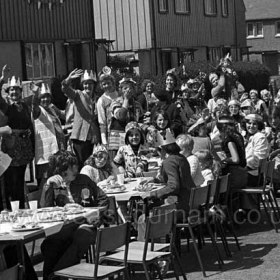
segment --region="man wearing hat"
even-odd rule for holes
[[[91,71],[84,70],[78,69],[74,69],[65,80],[62,81],[62,89],[66,96],[74,101],[74,118],[72,132],[70,138],[73,144],[73,149],[78,159],[80,169],[82,167],[85,160],[91,155],[94,144],[101,143],[101,138],[97,115],[95,106],[96,104],[96,98],[94,90],[97,82],[96,75]],[[81,77],[81,82],[83,87],[83,91],[78,90],[74,90],[71,86],[71,82],[73,79]]]

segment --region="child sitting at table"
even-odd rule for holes
[[[194,145],[194,141],[192,137],[190,135],[186,134],[179,134],[181,135],[177,136],[176,141],[177,145],[181,148],[181,154],[185,156],[188,161],[190,165],[190,169],[192,178],[196,186],[197,187],[201,186],[204,182],[204,178],[201,172],[201,169],[199,161],[196,155],[193,155],[192,152]]]
[[[114,163],[117,165],[119,173],[123,174],[127,177],[133,178],[134,177],[143,177],[143,171],[147,171],[148,161],[145,155],[147,151],[146,147],[144,145],[144,136],[140,127],[137,122],[131,122],[126,125],[125,132],[125,145],[120,147],[114,159]]]
[[[212,169],[213,167],[213,158],[209,150],[200,150],[195,153],[195,155],[198,159],[200,163],[201,169],[202,174],[204,178],[204,183],[200,186],[205,186],[211,181],[215,179],[215,177]]]
[[[96,184],[106,179],[109,182],[117,177],[116,176],[117,172],[116,167],[115,165],[111,163],[110,157],[107,149],[103,144],[99,144],[94,147],[92,155],[85,161],[84,166],[81,170],[80,173],[81,174],[87,175],[90,179],[96,183]]]
[[[49,158],[49,172],[51,176],[48,178],[43,190],[41,201],[41,205],[46,206],[63,206],[68,203],[77,203],[86,206],[108,207],[108,199],[105,193],[87,176],[83,174],[78,174],[78,160],[71,152],[65,151],[60,151]],[[90,245],[95,242],[96,232],[96,226],[102,222],[98,221],[95,225],[85,223],[70,223],[66,225],[57,233],[46,238],[41,245],[41,249],[44,260],[43,275],[43,279],[48,279],[53,272],[70,266],[78,263],[87,251]],[[101,220],[104,218],[102,214]]]

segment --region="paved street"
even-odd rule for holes
[[[266,279],[268,280],[279,279],[279,260],[280,251],[279,247],[280,243],[280,233],[276,233],[274,229],[267,225],[265,220],[263,219],[260,224],[254,225],[245,224],[237,230],[241,245],[241,251],[238,251],[232,239],[230,239],[230,248],[233,254],[233,258],[225,258],[225,254],[221,245],[219,245],[222,255],[225,261],[222,271],[219,270],[213,253],[212,246],[209,242],[209,238],[206,238],[206,245],[200,250],[203,262],[205,266],[207,275],[205,279],[214,280],[241,280],[239,279],[254,280]],[[190,253],[187,249],[186,242],[184,242],[182,257],[183,266],[187,274],[187,280],[203,279],[202,273],[199,271],[199,266],[191,243],[190,246]],[[42,263],[41,263],[35,267],[39,275],[42,275]],[[168,273],[165,279],[176,279],[172,273]],[[137,273],[135,279],[143,279],[144,275],[141,273]]]

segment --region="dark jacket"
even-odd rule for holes
[[[161,189],[156,192],[156,197],[160,198],[164,198],[170,195],[177,196],[178,200],[177,209],[184,210],[187,214],[189,210],[189,202],[191,189],[196,187],[192,179],[190,171],[190,167],[188,161],[183,155],[179,154],[177,155],[171,155],[163,161],[161,169],[161,174],[163,181],[168,185]]]
[[[91,207],[102,206],[108,206],[109,202],[108,203],[108,198],[104,192],[87,176],[83,174],[78,174],[74,181],[70,182],[70,191],[74,201],[78,204]],[[41,206],[44,207],[59,206],[63,206],[69,202],[66,190],[53,184],[49,186],[45,185],[44,188],[41,201]],[[87,193],[86,197],[83,193]]]

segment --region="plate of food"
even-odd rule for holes
[[[37,223],[31,222],[33,223],[18,224],[14,224],[12,227],[12,231],[19,232],[29,231],[38,230],[43,228],[43,226],[41,226]]]
[[[105,191],[107,195],[108,194],[114,194],[127,192],[126,188],[124,186],[120,186],[118,187],[110,188]]]
[[[70,210],[75,211],[73,210],[78,210],[76,211],[80,210],[80,211],[85,209],[82,207],[84,206],[79,205],[81,204],[73,203],[69,203],[65,205],[63,209],[64,212],[68,212]]]
[[[61,212],[53,212],[55,213],[50,212],[46,212],[38,216],[38,219],[40,223],[46,223],[57,222],[64,221],[66,217],[65,218],[65,213]]]
[[[63,209],[63,207],[56,206],[54,207],[46,207],[38,209],[37,212],[49,212],[62,211]]]
[[[87,212],[83,209],[71,209],[66,212],[64,213],[67,215],[72,215],[81,214],[85,212]]]

